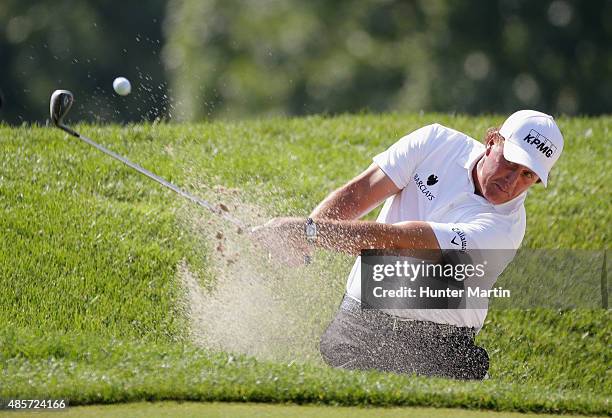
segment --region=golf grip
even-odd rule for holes
[[[216,208],[206,201],[197,197],[192,195],[161,177],[151,172],[137,164],[118,154],[108,149],[86,137],[65,126],[59,126],[62,130],[94,147],[108,155],[118,160],[142,174],[177,193],[202,207],[206,208],[218,215],[221,216],[233,224],[243,229],[245,228],[245,225],[239,220]]]

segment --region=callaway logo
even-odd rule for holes
[[[432,174],[428,177],[427,181],[427,185],[431,186],[435,185],[438,181],[438,177],[434,174]]]
[[[457,234],[452,238],[451,243],[457,247],[461,247],[460,248],[461,251],[465,251],[467,247],[467,242],[465,233],[460,229],[454,226],[451,230]]]
[[[529,144],[533,145],[536,149],[544,154],[548,158],[553,156],[557,149],[552,143],[552,142],[542,135],[536,131],[532,129],[529,133],[523,140]]]
[[[436,196],[432,194],[424,183],[420,178],[418,174],[415,174],[413,178],[416,184],[417,189],[419,189],[425,196],[429,201],[432,201]],[[429,184],[429,180],[428,183],[426,184]],[[436,182],[432,183],[433,184]]]

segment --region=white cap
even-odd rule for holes
[[[527,167],[537,174],[546,187],[548,175],[552,167],[559,157],[563,148],[563,137],[552,116],[534,110],[521,110],[512,114],[503,124],[499,132],[505,139],[503,155],[507,160]]]

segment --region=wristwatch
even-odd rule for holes
[[[309,244],[315,244],[317,240],[317,229],[316,224],[312,218],[308,218],[305,224],[304,230],[306,238]]]

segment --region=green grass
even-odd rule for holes
[[[99,418],[123,416],[128,416],[132,418],[147,418],[170,417],[197,418],[201,417],[214,418],[251,418],[255,417],[270,418],[300,417],[305,418],[338,418],[343,417],[368,418],[374,416],[381,418],[399,418],[408,416],[412,418],[480,418],[492,417],[497,418],[524,418],[525,414],[510,412],[499,412],[415,407],[409,408],[338,407],[328,406],[300,405],[277,405],[250,403],[228,403],[161,402],[149,403],[140,402],[138,403],[118,404],[114,405],[70,407],[65,410],[42,411],[38,410],[29,414],[22,412],[18,416],[48,417],[53,418],[62,417],[92,417]],[[556,415],[543,414],[533,415],[529,415],[536,418],[552,417]],[[0,413],[0,417],[13,417],[15,412]]]
[[[198,236],[184,224],[185,204],[164,189],[94,149],[53,129],[0,127],[0,228],[3,232],[0,253],[0,398],[45,396],[68,397],[75,404],[164,399],[315,403],[347,405],[421,405],[539,412],[609,414],[610,374],[610,311],[596,310],[569,310],[491,311],[478,341],[492,354],[491,380],[482,384],[327,369],[317,361],[289,365],[208,352],[193,346],[187,335],[187,319],[179,304],[182,292],[175,276],[178,263],[185,258],[206,284],[212,280],[208,271],[208,237]],[[487,127],[501,123],[503,117],[454,117],[443,115],[354,116],[185,125],[78,126],[80,132],[201,196],[214,196],[207,186],[219,184],[239,188],[252,203],[269,208],[270,215],[305,215],[321,198],[369,165],[371,157],[411,130],[436,121],[480,138]],[[600,250],[608,247],[612,174],[609,141],[612,117],[561,119],[560,123],[567,145],[547,188],[536,187],[527,200],[528,225],[523,247]],[[339,262],[332,285],[341,290],[347,272]],[[327,308],[337,305],[337,297],[318,302]]]
[[[457,382],[440,379],[408,377],[388,373],[343,371],[306,363],[274,363],[243,356],[209,352],[183,344],[149,343],[143,341],[109,340],[92,336],[68,336],[48,335],[34,338],[16,333],[2,333],[5,383],[0,392],[2,398],[34,398],[69,399],[72,405],[121,402],[170,400],[295,403],[300,404],[312,403],[351,406],[411,406],[454,407],[529,412],[605,414],[608,409],[608,398],[598,388],[605,390],[606,383],[594,382],[589,390],[551,387],[530,379],[526,382],[512,382],[502,378],[483,382]],[[540,379],[551,376],[542,372]],[[594,367],[586,364],[581,368]]]

